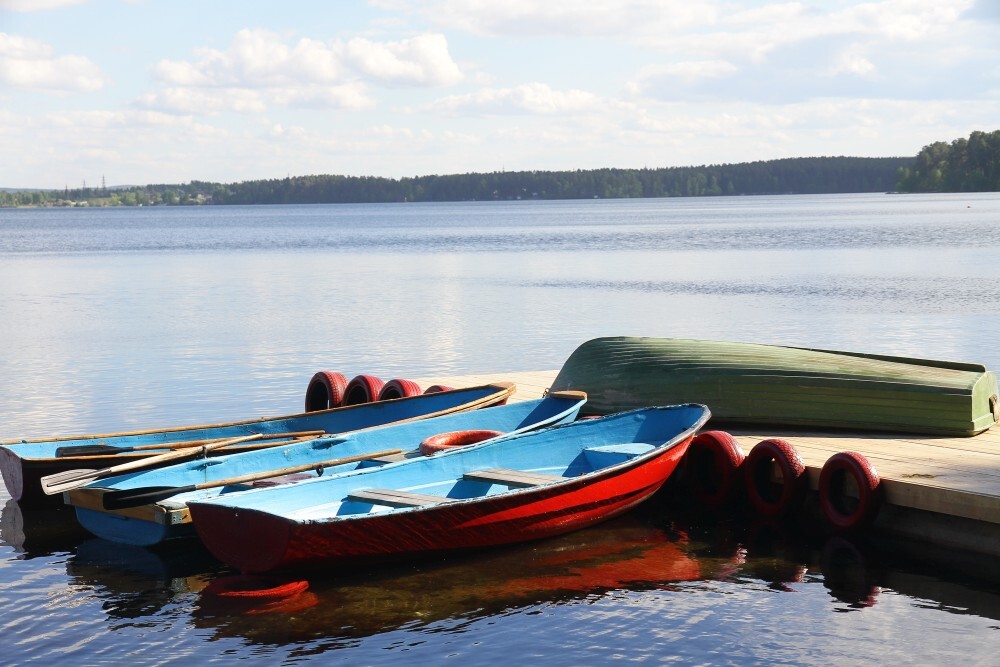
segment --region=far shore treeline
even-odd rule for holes
[[[187,184],[33,190],[0,191],[0,206],[90,206],[225,205],[422,202],[712,196],[780,194],[820,194],[878,192],[947,192],[1000,191],[1000,129],[989,133],[974,131],[969,138],[926,145],[915,158],[880,158],[834,157],[794,158],[724,165],[661,168],[502,172],[423,176],[399,179],[329,175],[313,175],[227,184],[193,181]]]

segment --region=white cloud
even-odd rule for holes
[[[545,84],[536,82],[509,88],[486,88],[470,94],[448,96],[433,103],[428,109],[451,114],[469,113],[482,114],[532,114],[543,115],[564,114],[568,115],[591,112],[604,103],[599,97],[591,93],[579,90],[557,91]]]
[[[840,54],[833,66],[830,72],[832,75],[844,74],[860,76],[866,76],[874,73],[876,69],[875,65],[864,55],[860,52],[854,49],[850,49]]]
[[[198,62],[161,61],[154,69],[154,76],[167,83],[190,86],[230,86],[263,87],[293,83],[339,83],[360,74],[373,81],[427,85],[447,85],[461,79],[461,73],[448,54],[446,41],[442,35],[426,35],[398,42],[377,43],[364,39],[355,39],[345,43],[338,41],[326,43],[303,38],[289,47],[278,34],[259,29],[238,31],[229,50],[201,49]]]
[[[49,92],[94,92],[104,87],[105,79],[97,65],[85,57],[76,55],[56,56],[50,46],[33,39],[0,32],[0,83],[16,88],[39,90]]]
[[[462,80],[463,76],[457,64],[451,58],[444,35],[422,35],[411,39],[396,42],[378,43],[360,38],[349,41],[344,50],[345,60],[354,70],[371,79],[379,82],[418,85],[443,86],[455,84]]]
[[[83,4],[90,0],[0,0],[0,9],[24,13],[42,11],[76,5]]]
[[[184,114],[209,115],[229,111],[244,113],[257,113],[265,111],[267,107],[263,95],[258,91],[235,88],[229,88],[223,91],[178,87],[170,87],[155,93],[147,93],[139,98],[138,103],[140,107],[162,110]]]
[[[653,34],[667,28],[676,30],[710,22],[717,16],[721,8],[717,2],[691,2],[687,0],[549,0],[543,3],[532,0],[440,0],[433,2],[382,0],[374,3],[383,8],[420,14],[433,24],[479,35],[500,36],[551,35],[582,35],[595,36]]]
[[[304,108],[369,109],[375,105],[367,90],[367,85],[447,86],[463,79],[461,70],[448,53],[447,40],[441,35],[422,35],[401,41],[379,42],[358,38],[346,42],[336,40],[325,42],[303,38],[290,44],[282,35],[261,29],[239,31],[228,50],[199,49],[194,61],[160,61],[152,69],[154,78],[167,85],[164,89],[144,95],[137,101],[142,106],[188,113],[230,111],[262,113],[270,104]]]
[[[329,86],[302,86],[277,89],[270,91],[270,96],[273,101],[283,106],[295,108],[363,110],[374,108],[375,102],[367,93],[366,86],[360,82],[349,82],[341,85]]]
[[[653,83],[663,79],[675,80],[688,84],[735,75],[740,70],[737,66],[725,60],[705,60],[703,61],[688,61],[649,66],[642,68],[631,81],[626,84],[626,90],[632,94],[643,94]]]

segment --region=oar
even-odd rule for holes
[[[208,439],[172,442],[165,443],[131,446],[116,446],[104,444],[84,445],[74,445],[58,447],[55,452],[55,456],[59,458],[86,456],[108,455],[131,452],[139,452],[149,450],[178,449],[205,445],[220,441],[226,438],[213,438]],[[326,431],[320,430],[306,431],[264,434],[261,439],[291,438],[323,435]]]
[[[158,502],[178,494],[194,491],[237,484],[264,479],[300,472],[315,470],[358,461],[401,453],[402,449],[397,448],[378,452],[368,453],[280,469],[247,474],[224,479],[183,486],[151,486],[107,491],[103,495],[103,505],[105,510],[116,510],[139,506]]]
[[[48,495],[52,495],[78,487],[100,478],[115,475],[119,473],[154,466],[162,462],[188,457],[200,452],[204,453],[212,450],[246,441],[261,439],[264,434],[255,434],[236,438],[232,438],[211,443],[198,447],[189,447],[120,464],[97,470],[91,469],[70,470],[46,476],[40,479],[43,492]]]

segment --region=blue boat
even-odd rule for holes
[[[705,406],[691,404],[642,409],[521,434],[412,461],[284,486],[235,493],[189,503],[193,523],[203,543],[216,557],[247,574],[299,568],[329,568],[352,563],[368,563],[461,550],[473,550],[552,536],[583,528],[624,513],[652,496],[674,472],[695,434],[711,415]]]
[[[290,415],[208,425],[186,426],[127,432],[0,442],[0,471],[10,496],[25,508],[61,505],[60,495],[49,495],[43,491],[42,480],[77,469],[99,470],[165,454],[185,456],[184,449],[193,457],[201,447],[210,447],[222,440],[237,438],[255,438],[212,453],[221,454],[272,446],[284,440],[339,433],[501,404],[516,392],[513,383],[495,383],[469,388]]]
[[[574,420],[587,399],[582,392],[556,392],[544,398],[360,431],[339,437],[322,437],[303,443],[186,462],[181,464],[102,479],[65,493],[67,503],[74,506],[79,522],[94,535],[111,541],[142,546],[151,546],[169,539],[194,536],[187,503],[255,488],[300,482],[303,477],[315,479],[317,471],[324,478],[359,469],[426,459],[420,450],[421,443],[450,438],[457,443],[464,436],[474,432],[484,438],[506,438],[522,432]]]

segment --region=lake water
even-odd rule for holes
[[[1000,370],[1000,194],[862,195],[490,203],[45,210],[0,210],[0,439],[247,418],[298,411],[310,375],[322,369],[392,378],[556,368],[584,340],[603,335],[649,335],[774,343],[977,362]],[[79,531],[64,511],[25,515],[0,492],[0,629],[6,641],[0,662],[179,664],[238,661],[263,656],[289,664],[314,659],[357,664],[526,661],[566,664],[624,661],[751,664],[993,663],[1000,646],[1000,576],[984,563],[937,559],[905,545],[852,544],[731,522],[682,517],[665,500],[607,525],[534,545],[363,572],[336,572],[314,581],[299,603],[283,609],[221,609],[200,591],[227,570],[193,546],[156,552],[116,549]]]

